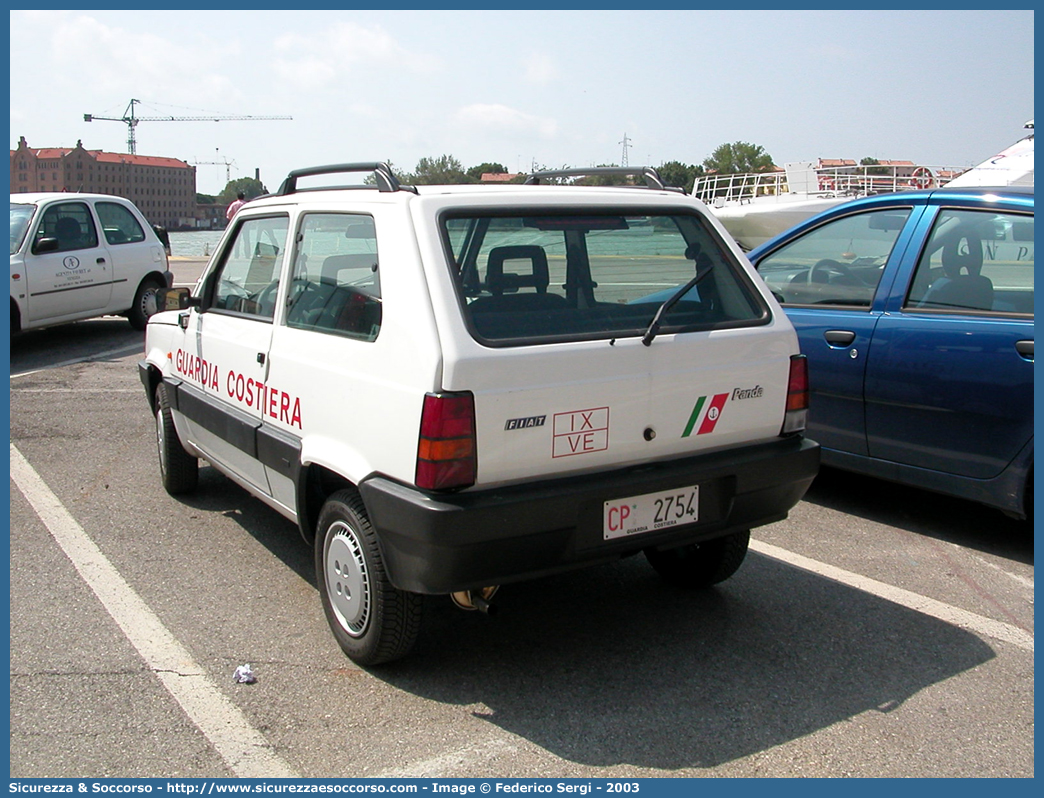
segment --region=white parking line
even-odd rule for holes
[[[139,343],[132,346],[126,346],[115,349],[88,355],[52,364],[42,368],[29,371],[11,374],[11,379],[27,376],[49,370],[83,362],[94,361],[110,356],[143,351],[143,345]]]
[[[985,617],[921,595],[833,566],[814,560],[767,543],[751,539],[751,550],[871,594],[973,632],[1007,642],[1029,651],[1035,650],[1033,634],[1013,625]]]
[[[423,761],[412,763],[406,766],[378,773],[374,778],[459,778],[461,774],[477,768],[481,770],[490,760],[498,755],[515,753],[518,748],[505,741],[493,738],[464,747]]]
[[[213,746],[236,776],[244,778],[297,778],[298,774],[274,752],[261,733],[254,729],[247,718],[218,688],[102,553],[12,443],[10,449],[12,479],[80,574],[151,670]]]
[[[995,563],[991,562],[980,556],[973,555],[974,559],[986,566],[1000,572],[1023,587],[1034,590],[1034,580],[1017,574],[1011,573]]]

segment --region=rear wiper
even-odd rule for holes
[[[708,264],[703,264],[698,262],[696,275],[672,294],[669,298],[660,305],[641,340],[645,346],[650,346],[659,331],[661,317],[667,312],[686,294],[713,271]],[[698,265],[704,265],[708,267],[701,273]]]

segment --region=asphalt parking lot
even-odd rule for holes
[[[694,595],[664,586],[641,558],[504,588],[497,596],[498,618],[462,612],[440,597],[426,600],[427,625],[413,657],[388,667],[361,670],[340,653],[323,620],[309,551],[293,526],[208,467],[201,471],[200,491],[183,500],[168,497],[159,484],[152,419],[136,372],[142,338],[123,319],[103,318],[22,335],[11,346],[11,777],[227,777],[239,775],[469,777],[1033,777],[1033,539],[1031,527],[975,505],[836,471],[825,471],[787,521],[753,531],[752,552],[736,576],[714,590]],[[236,759],[221,731],[231,728],[253,756]],[[147,647],[158,640],[178,655],[166,666]],[[249,662],[258,683],[236,684],[231,674]],[[195,279],[175,266],[178,284]]]

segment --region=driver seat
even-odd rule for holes
[[[54,230],[55,235],[59,242],[59,249],[62,251],[80,248],[82,246],[83,232],[80,223],[74,218],[67,216],[63,216],[56,221]]]

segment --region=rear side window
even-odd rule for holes
[[[98,202],[95,207],[101,222],[106,241],[111,245],[140,242],[146,239],[144,230],[130,210],[121,204],[109,202]]]
[[[694,331],[766,323],[769,317],[766,306],[728,250],[697,214],[670,212],[574,212],[526,210],[510,214],[487,215],[456,213],[445,216],[440,223],[465,318],[476,337],[492,345],[516,345],[555,340],[642,336],[661,306],[689,283],[695,283],[660,318],[660,334]]]
[[[288,326],[368,341],[375,341],[381,326],[382,310],[376,234],[373,218],[367,215],[336,213],[312,213],[303,215],[299,228],[292,281],[290,289],[286,322]]]
[[[772,252],[757,263],[758,271],[781,303],[805,305],[830,305],[869,309],[885,267],[897,239],[912,210],[908,208],[889,208],[869,212],[853,214],[828,221]]]
[[[998,313],[1033,314],[1034,276],[1034,221],[1032,216],[962,209],[941,209],[916,269],[905,309],[921,309],[962,313]]]

